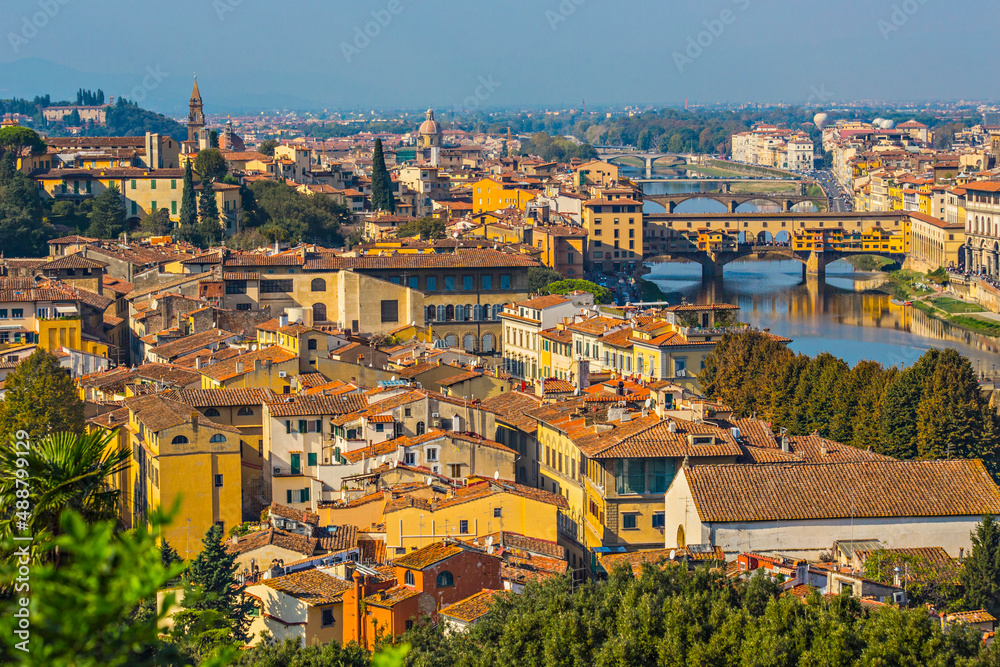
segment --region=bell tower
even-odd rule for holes
[[[199,149],[206,147],[210,145],[209,138],[205,129],[205,121],[202,100],[200,93],[196,75],[189,104],[188,133],[188,142]]]

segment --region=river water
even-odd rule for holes
[[[643,277],[658,286],[672,303],[731,303],[740,307],[740,320],[792,339],[790,349],[810,355],[828,351],[852,365],[861,360],[874,360],[886,365],[909,366],[931,347],[952,347],[970,359],[976,371],[995,376],[1000,367],[1000,339],[967,331],[928,316],[916,308],[891,304],[888,294],[874,291],[882,281],[880,274],[855,271],[851,265],[841,261],[828,265],[825,279],[802,276],[802,263],[792,260],[746,260],[727,265],[721,278],[702,280],[700,264],[687,262],[648,263],[651,273]]]
[[[793,339],[790,349],[810,355],[829,352],[853,365],[861,360],[875,360],[885,365],[910,366],[930,347],[952,347],[970,359],[976,371],[995,376],[1000,364],[1000,339],[970,332],[930,317],[915,308],[890,304],[889,295],[875,290],[883,280],[879,273],[857,272],[847,262],[836,262],[828,266],[825,279],[803,276],[801,263],[790,260],[746,260],[727,265],[721,278],[702,280],[700,265],[688,262],[671,262],[646,265],[653,271],[644,277],[661,288],[671,303],[701,303],[724,302],[741,306],[740,320]],[[642,183],[646,194],[717,191],[721,184],[714,181],[693,182],[680,179]],[[675,210],[682,213],[723,213],[726,207],[712,200],[701,199],[682,202]],[[739,212],[776,211],[777,207],[762,202],[742,205]],[[677,170],[661,169],[654,172],[655,177],[682,175]],[[646,213],[663,213],[663,207],[647,202]],[[623,170],[632,178],[643,178],[640,170]],[[804,204],[802,210],[814,210],[811,204]]]

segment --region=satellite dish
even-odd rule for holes
[[[494,479],[495,481],[499,479],[499,471],[495,471],[494,475]]]
[[[391,376],[391,381],[395,381],[396,379],[396,377],[395,376]]]
[[[258,346],[255,344],[251,346],[251,351],[256,351]]]
[[[649,398],[647,398],[645,402],[645,406],[647,409],[650,408],[651,404],[651,397]]]
[[[674,559],[676,554],[676,550],[675,549],[671,549],[669,556],[669,557],[672,561]]]
[[[493,544],[493,538],[492,536],[488,536],[485,541],[486,546],[492,546]]]

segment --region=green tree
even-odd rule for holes
[[[392,190],[391,178],[386,167],[381,139],[376,138],[373,154],[371,197],[372,210],[395,212],[396,206],[395,200]]]
[[[547,284],[541,291],[548,294],[557,294],[564,295],[578,290],[592,293],[595,298],[595,302],[599,304],[604,304],[611,303],[613,298],[611,291],[607,288],[589,281],[580,279],[564,279]]]
[[[178,663],[176,650],[160,642],[158,626],[165,619],[171,600],[169,596],[150,618],[140,622],[131,618],[131,612],[144,599],[153,598],[162,585],[180,572],[180,566],[163,566],[153,535],[144,530],[117,532],[113,520],[91,524],[70,510],[62,515],[60,536],[38,545],[45,549],[62,553],[72,566],[57,566],[52,558],[46,557],[43,564],[32,566],[30,588],[30,635],[26,652],[17,649],[18,596],[3,596],[0,600],[0,662],[6,665],[40,665],[86,667],[143,667]],[[18,567],[17,559],[11,558],[0,562],[0,582],[5,588],[14,584]],[[220,667],[235,657],[231,654],[201,665],[203,667]]]
[[[830,423],[828,437],[838,442],[845,443],[852,443],[854,439],[854,429],[858,419],[861,406],[862,397],[867,389],[882,372],[883,368],[878,362],[868,361],[861,361],[846,373],[841,376],[841,381],[834,391],[834,399],[833,418]]]
[[[405,238],[417,236],[422,240],[443,239],[446,235],[446,226],[443,220],[430,217],[425,217],[409,221],[396,228],[396,238]]]
[[[126,212],[124,200],[116,185],[112,183],[107,189],[95,197],[88,230],[88,235],[95,238],[106,239],[117,239],[124,230]]]
[[[917,458],[917,412],[924,393],[926,382],[936,366],[939,350],[931,349],[919,358],[916,363],[899,374],[887,388],[881,412],[881,429],[883,438],[879,453],[901,459]]]
[[[143,214],[140,226],[141,232],[155,236],[169,234],[171,230],[171,224],[169,210],[165,208],[159,208],[154,211],[150,211]]]
[[[198,216],[197,203],[192,171],[192,166],[189,159],[185,165],[180,213],[178,226],[180,230],[194,230],[198,221]]]
[[[40,155],[45,153],[47,145],[37,132],[27,127],[15,125],[0,129],[0,149],[18,158],[26,151],[33,155]]]
[[[256,202],[256,212],[249,226],[258,227],[258,231],[265,237],[281,240],[306,240],[318,243],[339,244],[343,240],[340,231],[341,225],[350,220],[351,214],[345,207],[332,199],[322,195],[307,195],[286,184],[272,181],[257,181],[251,185],[250,189]]]
[[[562,280],[563,276],[558,272],[548,267],[542,266],[533,267],[528,270],[528,288],[531,293],[537,293],[544,288],[548,284]]]
[[[939,352],[936,364],[924,383],[922,396],[916,411],[916,453],[919,458],[981,458],[995,477],[997,472],[996,414],[983,397],[970,362],[951,347]]]
[[[880,451],[884,440],[882,429],[883,420],[882,415],[883,407],[888,388],[895,380],[900,371],[896,367],[883,368],[873,376],[871,381],[859,394],[851,444],[860,449]]]
[[[199,225],[198,230],[202,245],[210,246],[215,243],[221,238],[222,230],[220,222],[219,212],[213,182],[209,179],[203,179],[201,183],[201,190],[198,201],[199,215]]]
[[[996,617],[1000,612],[1000,526],[994,516],[985,516],[972,533],[972,549],[964,563],[960,578],[964,589],[966,606],[970,609],[984,608]]]
[[[276,147],[280,145],[277,140],[268,139],[261,142],[256,150],[265,156],[273,157]]]
[[[823,353],[810,360],[799,379],[794,398],[794,408],[788,428],[792,434],[807,435],[820,430],[823,436],[829,436],[828,425],[833,421],[835,404],[837,397],[836,388],[844,375],[848,374],[849,368],[845,362],[828,353]]]
[[[215,147],[199,151],[194,163],[194,170],[203,181],[207,179],[217,182],[222,180],[228,172],[228,166],[225,159],[220,151]]]
[[[213,643],[244,642],[248,640],[247,631],[250,624],[250,614],[254,605],[252,600],[245,595],[245,586],[236,581],[238,566],[236,555],[225,548],[222,528],[214,524],[206,533],[202,541],[203,547],[200,553],[190,564],[184,579],[184,598],[182,602],[184,610],[175,615],[175,631],[179,637],[193,631],[200,631]]]
[[[655,137],[651,128],[646,128],[639,132],[637,142],[637,147],[643,151],[649,151],[653,149],[655,144]]]
[[[9,152],[0,161],[0,246],[8,256],[41,256],[47,253],[46,239],[50,238],[50,228],[43,220],[43,205],[36,185],[27,175],[13,168],[13,158]]]
[[[21,362],[7,377],[5,387],[5,397],[0,403],[0,439],[6,441],[12,434],[22,430],[28,433],[31,440],[37,440],[50,433],[61,432],[82,433],[84,425],[84,406],[69,375],[54,355],[44,350],[38,350]]]
[[[35,550],[59,530],[59,514],[67,509],[73,510],[88,522],[115,521],[119,518],[120,491],[110,486],[108,481],[127,467],[132,451],[115,447],[116,435],[102,431],[82,435],[68,432],[50,433],[40,440],[11,438],[0,445],[0,538],[7,544],[14,535],[29,534],[34,538],[29,547]],[[30,508],[26,518],[18,504],[18,489],[28,489]],[[27,442],[19,447],[16,442]]]
[[[785,347],[760,331],[750,330],[745,332],[725,334],[705,361],[705,366],[699,377],[706,395],[717,399],[729,406],[740,416],[762,415],[771,407],[770,380],[795,355]]]

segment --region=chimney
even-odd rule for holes
[[[284,314],[279,315],[279,326],[284,327],[288,326],[289,320],[288,314]]]
[[[262,367],[262,360],[258,359],[254,359],[254,370],[257,371],[261,369]]]
[[[362,634],[364,626],[362,615],[362,601],[364,588],[364,575],[355,570],[352,576],[353,581],[354,603],[354,610],[356,623],[354,628],[355,634],[355,639],[360,645],[365,645],[362,638]]]
[[[676,422],[672,419],[671,418],[668,422],[668,431],[671,433],[677,433],[677,426]]]
[[[242,361],[237,361],[236,364],[236,369],[235,369],[237,374],[242,374],[244,370],[244,366]]]
[[[790,452],[790,444],[789,439],[787,435],[782,435],[781,440],[781,450],[784,452]]]
[[[827,447],[825,443],[826,442],[823,442],[820,449],[822,458],[827,456]]]
[[[202,367],[202,360],[200,356],[197,356],[195,360],[195,369],[201,369]]]

